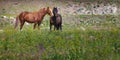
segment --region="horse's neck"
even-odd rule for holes
[[[45,18],[44,17],[47,13],[43,11],[40,11],[38,14],[41,19]]]
[[[54,13],[55,18],[56,17],[60,14],[57,13],[56,16]]]

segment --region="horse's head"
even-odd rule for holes
[[[51,8],[48,7],[47,6],[46,11],[48,15],[52,16],[52,12]]]
[[[58,12],[58,11],[57,7],[54,7],[52,12],[54,12],[52,13],[56,16]]]

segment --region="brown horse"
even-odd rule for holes
[[[16,18],[15,27],[13,28],[16,28],[18,24],[18,19],[20,22],[20,30],[21,30],[25,22],[32,23],[34,23],[34,28],[32,29],[35,29],[37,24],[38,24],[38,28],[39,30],[39,25],[40,25],[45,15],[47,14],[51,16],[52,16],[52,12],[50,8],[48,6],[47,8],[43,8],[37,11],[33,12],[29,12],[25,11],[20,13]]]

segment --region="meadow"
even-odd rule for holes
[[[120,26],[119,15],[75,15],[67,16],[67,15],[63,17],[65,17],[71,19],[70,21],[71,22],[65,21],[63,23],[63,30],[61,31],[53,31],[55,30],[50,31],[49,28],[49,21],[47,16],[46,19],[48,20],[43,20],[41,27],[40,25],[40,30],[37,29],[33,30],[33,26],[32,24],[28,25],[25,25],[22,30],[22,31],[19,30],[19,26],[16,30],[13,28],[13,25],[9,24],[6,23],[6,25],[1,27],[2,30],[3,28],[3,31],[0,31],[0,60],[119,60],[120,58]],[[72,19],[73,17],[76,19]],[[66,19],[64,18],[64,20],[68,20]],[[2,21],[1,23],[3,23]],[[73,20],[75,21],[72,21]]]
[[[98,15],[90,14],[92,15],[73,14],[68,14],[71,12],[66,11],[69,5],[70,6],[75,4],[72,4],[70,5],[69,2],[78,3],[83,1],[87,2],[88,0],[67,0],[63,2],[63,0],[0,0],[0,46],[0,60],[120,60],[120,17],[119,13],[117,14],[110,14]],[[45,16],[40,26],[40,30],[36,29],[34,31],[33,27],[33,24],[25,24],[22,30],[20,31],[18,25],[17,29],[14,29],[14,23],[12,23],[14,19],[10,19],[10,17],[16,18],[14,17],[18,16],[16,15],[23,11],[35,11],[42,7],[46,7],[47,6],[53,7],[57,5],[63,18],[63,25],[62,23],[63,28],[62,31],[53,31],[55,30],[50,31],[49,28],[49,16]],[[119,5],[120,1],[116,0],[105,0],[103,1],[106,2],[115,3]],[[89,1],[93,2],[97,1],[100,2],[104,0],[90,0]],[[3,16],[7,16],[7,18],[3,18]]]

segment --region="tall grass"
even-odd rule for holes
[[[49,29],[43,27],[48,27],[48,21],[46,20],[43,21],[43,26],[39,26],[42,28],[39,30],[38,29],[34,30],[32,29],[32,25],[24,26],[21,32],[19,29],[15,30],[14,30],[12,25],[11,25],[4,27],[2,32],[0,32],[0,59],[5,60],[119,60],[120,58],[120,33],[119,20],[116,17],[114,18],[113,19],[111,15],[108,19],[109,15],[104,21],[100,20],[94,17],[90,19],[89,20],[83,20],[83,23],[71,25],[72,24],[63,24],[63,30],[61,31],[49,31]],[[113,23],[111,22],[115,19],[115,21],[119,21]],[[82,21],[82,17],[86,17],[84,16],[79,16],[81,19]],[[95,21],[100,23],[91,22],[91,21]],[[110,21],[111,23],[106,23]],[[85,22],[88,21],[89,21],[90,20],[90,22]],[[117,26],[115,25],[118,24]],[[106,28],[109,27],[111,28]],[[102,21],[100,22],[98,21]],[[95,19],[97,20],[94,20]],[[96,27],[93,27],[94,26]]]

